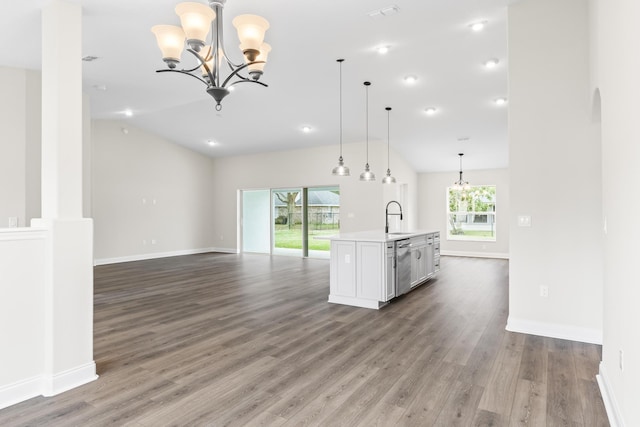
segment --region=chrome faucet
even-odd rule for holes
[[[388,234],[389,230],[389,215],[393,215],[400,216],[400,220],[403,220],[402,205],[401,207],[400,203],[394,200],[392,200],[387,203],[385,211],[386,220],[385,229],[385,234]],[[389,213],[388,210],[390,204],[391,204],[393,203],[397,204],[400,210],[400,213]]]

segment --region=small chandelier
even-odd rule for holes
[[[229,88],[238,83],[256,83],[266,87],[267,85],[259,81],[272,46],[263,42],[265,33],[270,24],[262,17],[255,15],[238,15],[232,22],[237,31],[240,42],[240,49],[244,55],[245,64],[236,64],[230,61],[224,48],[223,37],[223,24],[222,13],[226,0],[208,0],[209,5],[195,2],[185,2],[177,5],[175,11],[181,21],[181,27],[170,25],[155,25],[151,30],[155,35],[165,63],[169,67],[156,72],[177,72],[196,78],[206,85],[206,90],[216,101],[216,110],[221,111],[221,102],[229,93]],[[188,52],[196,58],[197,63],[193,68],[176,69],[186,43]],[[229,66],[230,72],[225,78],[222,73],[224,65]],[[239,73],[244,71],[248,71],[248,77]],[[210,31],[210,40],[206,42]]]
[[[459,153],[460,163],[459,179],[453,183],[453,189],[457,191],[467,191],[471,188],[468,182],[463,180],[462,161],[463,153]]]
[[[369,111],[368,90],[371,83],[365,80],[364,84],[366,93],[366,160],[365,169],[360,175],[360,181],[369,181],[367,182],[375,181],[375,174],[370,171],[370,167],[368,162],[369,144]]]
[[[341,176],[350,176],[350,171],[348,167],[344,164],[342,153],[342,142],[343,137],[342,124],[342,62],[344,62],[344,59],[339,59],[335,60],[339,63],[339,73],[340,77],[339,82],[339,114],[340,118],[339,122],[340,138],[340,155],[338,161],[338,165],[332,171],[332,175]]]
[[[390,107],[386,107],[385,109],[387,112],[387,126],[388,130],[387,141],[387,151],[388,167],[386,172],[386,176],[382,180],[382,184],[392,184],[396,183],[396,179],[391,175],[390,168],[390,137],[389,139],[390,131],[390,111],[393,109]]]

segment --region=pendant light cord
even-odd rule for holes
[[[388,121],[387,125],[388,129],[387,142],[388,142],[387,146],[388,164],[388,171],[390,171],[390,113],[391,107],[386,107],[388,117]]]
[[[369,137],[369,101],[368,90],[371,83],[367,81],[364,83],[366,90],[366,163],[368,167],[368,157],[369,149],[368,151]]]
[[[342,63],[345,59],[338,59],[337,62],[339,62],[339,111],[340,117],[339,121],[340,135],[340,159],[342,159],[343,132],[342,130],[343,126],[343,121],[342,98]]]

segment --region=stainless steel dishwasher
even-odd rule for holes
[[[396,241],[396,255],[397,259],[396,266],[396,297],[402,295],[410,290],[411,274],[410,239],[402,239]]]

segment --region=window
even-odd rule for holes
[[[457,190],[452,187],[447,188],[447,240],[453,240],[482,241],[496,241],[496,186],[472,186],[466,190]]]

